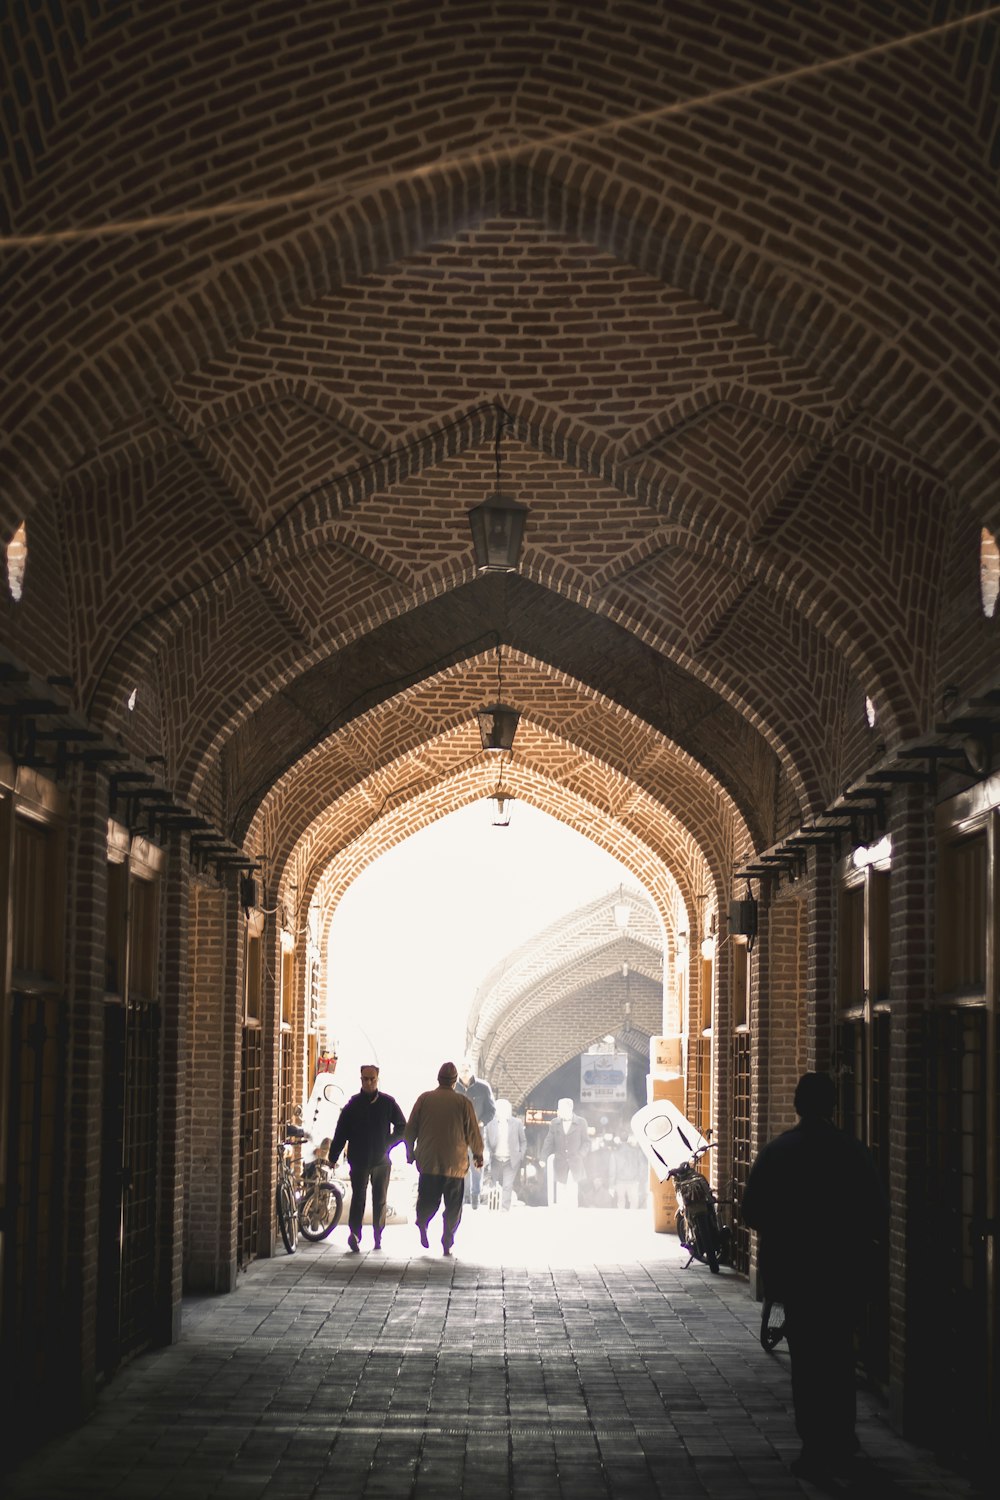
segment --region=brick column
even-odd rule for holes
[[[72,801],[73,812],[67,857],[66,990],[69,1024],[66,1088],[66,1180],[72,1192],[66,1253],[66,1307],[61,1329],[61,1356],[65,1383],[58,1425],[87,1413],[96,1398],[97,1333],[104,1041],[105,937],[107,889],[108,782],[102,771],[81,770]]]
[[[242,919],[233,876],[224,887],[209,880],[190,883],[190,965],[187,1071],[187,1192],[184,1215],[184,1285],[187,1290],[227,1291],[235,1287],[237,1266],[238,1149],[242,998]]]
[[[933,997],[934,971],[933,933],[935,854],[933,810],[922,789],[900,788],[893,793],[889,818],[892,852],[890,897],[891,987],[890,1055],[891,1061],[889,1159],[890,1179],[889,1314],[890,1416],[896,1428],[917,1439],[935,1413],[928,1312],[939,1293],[935,1283],[933,1217],[927,1198],[926,1124],[927,1118],[926,1014]]]
[[[805,1048],[802,1071],[828,1071],[832,1063],[834,1047],[834,1023],[836,1004],[836,888],[834,876],[834,856],[831,846],[824,845],[817,848],[810,857],[811,877],[808,892],[808,954],[804,1000],[805,1024]]]
[[[776,889],[767,903],[761,901],[758,917],[758,935],[752,957],[755,966],[751,1039],[751,1066],[754,1094],[752,1102],[752,1148],[755,1153],[776,1134],[796,1123],[792,1100],[795,1084],[803,1069],[807,1034],[806,962],[803,950],[804,925],[803,898],[796,889]]]
[[[180,1329],[184,1235],[184,1189],[188,1158],[187,1064],[190,1053],[190,993],[191,975],[188,945],[189,915],[192,897],[186,835],[174,834],[170,839],[162,905],[163,929],[162,1058],[160,1144],[161,1159],[160,1218],[160,1283],[158,1288],[159,1334],[165,1343],[177,1339]]]
[[[715,1103],[715,1122],[717,1146],[715,1157],[720,1184],[724,1185],[733,1175],[734,1142],[733,1137],[733,1085],[732,1048],[733,1026],[732,1001],[732,945],[728,940],[728,909],[720,902],[717,930],[717,941],[713,976],[715,987],[712,1018],[712,1084]]]
[[[280,1022],[279,1011],[281,960],[279,924],[270,917],[266,919],[261,939],[262,967],[261,1017],[263,1049],[262,1064],[262,1120],[266,1142],[276,1141],[278,1133],[278,1077],[280,1058]],[[264,1192],[265,1202],[273,1201],[276,1188],[276,1161],[273,1149],[265,1151],[263,1160]],[[274,1248],[272,1214],[263,1214],[257,1253],[261,1256],[271,1256]],[[277,906],[277,898],[270,899],[262,892],[262,903],[265,908]]]

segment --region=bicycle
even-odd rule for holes
[[[277,1145],[278,1168],[276,1192],[276,1211],[281,1238],[288,1253],[295,1254],[300,1231],[303,1238],[311,1242],[319,1242],[328,1236],[340,1221],[343,1208],[343,1191],[333,1179],[332,1169],[327,1161],[318,1157],[304,1167],[301,1177],[296,1177],[293,1161],[294,1147],[311,1139],[309,1133],[288,1122]]]
[[[277,1178],[275,1202],[278,1225],[286,1251],[293,1255],[297,1249],[298,1233],[298,1207],[292,1157],[295,1144],[308,1138],[308,1132],[287,1122],[277,1143]]]

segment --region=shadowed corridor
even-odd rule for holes
[[[758,1308],[733,1272],[712,1276],[699,1264],[686,1269],[675,1237],[652,1233],[645,1213],[521,1211],[509,1217],[465,1212],[453,1261],[442,1260],[437,1243],[422,1253],[411,1224],[386,1228],[383,1253],[347,1254],[344,1225],[325,1243],[251,1264],[232,1295],[185,1299],[180,1342],[140,1357],[120,1373],[82,1429],[53,1441],[12,1476],[10,1500],[96,1496],[247,1497],[494,1497],[760,1497],[820,1492],[796,1479],[786,1466],[799,1449],[790,1412],[787,1354],[766,1355],[757,1341]],[[875,1397],[860,1391],[858,1429],[865,1457],[854,1493],[935,1497],[970,1495],[972,1487],[893,1434]]]

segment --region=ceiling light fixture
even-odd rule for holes
[[[501,646],[497,645],[497,668],[498,680],[496,701],[477,710],[480,731],[483,749],[491,753],[511,753],[520,715],[520,711],[503,703]]]
[[[498,405],[495,444],[495,491],[486,501],[467,512],[473,540],[477,573],[512,572],[517,570],[528,508],[503,492],[501,482],[501,442],[503,431],[512,425],[506,410]]]
[[[503,764],[500,769],[495,790],[490,794],[488,799],[491,805],[491,827],[505,827],[509,826],[514,798],[502,789]]]

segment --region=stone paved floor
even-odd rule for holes
[[[181,1341],[135,1360],[115,1378],[88,1423],[38,1452],[7,1479],[9,1500],[74,1500],[78,1497],[299,1500],[455,1497],[462,1500],[599,1500],[777,1497],[821,1493],[797,1480],[786,1466],[798,1449],[790,1413],[787,1354],[766,1355],[756,1339],[759,1310],[733,1273],[712,1276],[698,1264],[685,1270],[674,1238],[652,1234],[645,1214],[524,1210],[505,1217],[466,1213],[452,1261],[420,1249],[412,1226],[388,1227],[382,1254],[348,1255],[342,1226],[327,1243],[252,1264],[232,1295],[185,1300]],[[873,1400],[861,1396],[859,1434],[868,1461],[852,1494],[963,1498],[971,1487],[892,1434]]]

